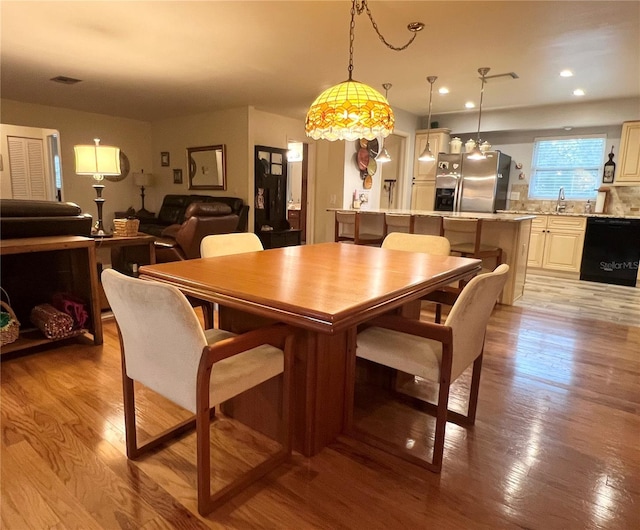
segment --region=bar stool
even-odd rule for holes
[[[385,227],[385,235],[396,232],[403,233],[414,233],[414,219],[413,215],[403,214],[384,213]]]
[[[458,253],[460,256],[479,259],[495,257],[496,261],[496,267],[502,263],[502,249],[499,247],[482,243],[482,219],[469,219],[444,217],[443,221],[443,234],[451,242],[451,252]]]
[[[346,241],[361,245],[380,245],[384,238],[384,221],[379,233],[360,231],[363,218],[365,221],[370,217],[380,217],[382,214],[350,211],[336,211],[335,216],[335,242]],[[372,223],[366,223],[367,225]]]

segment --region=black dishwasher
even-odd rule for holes
[[[640,258],[640,219],[610,218],[604,218],[590,217],[587,221],[587,225],[580,274],[580,279],[589,281],[629,286],[635,286]]]

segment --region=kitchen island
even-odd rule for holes
[[[400,231],[436,235],[440,235],[443,217],[447,217],[482,220],[482,243],[500,247],[503,252],[502,262],[508,264],[511,270],[509,279],[499,299],[500,304],[511,305],[523,295],[532,221],[536,216],[531,214],[454,212],[389,209],[353,210],[331,208],[327,211],[345,211],[378,215],[361,216],[360,230],[368,233]],[[495,260],[488,258],[482,264],[486,272],[495,268]],[[391,225],[385,228],[385,216]]]

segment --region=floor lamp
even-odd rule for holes
[[[100,139],[96,137],[94,145],[74,145],[76,174],[83,175],[92,176],[95,181],[100,182],[104,179],[104,176],[116,175],[120,175],[121,171],[120,166],[120,149],[116,147],[100,145]],[[105,200],[102,196],[104,185],[100,183],[92,185],[96,192],[96,197],[95,201],[97,206],[98,217],[91,234],[103,237],[110,235],[105,234],[102,217],[102,211]]]
[[[145,209],[145,188],[151,186],[152,180],[152,175],[148,173],[145,174],[143,169],[141,172],[133,174],[135,186],[140,187],[141,191],[141,197],[142,205],[141,209],[136,212],[136,217],[153,217],[152,213]]]

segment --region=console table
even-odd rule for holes
[[[278,248],[288,246],[301,245],[301,229],[288,229],[286,230],[259,231],[257,234],[261,241],[265,249]]]
[[[103,335],[98,293],[98,282],[95,243],[92,238],[77,236],[51,236],[45,237],[0,240],[0,252],[2,256],[1,283],[11,298],[11,306],[21,324],[19,340],[2,347],[2,354],[13,352],[45,344],[57,342],[47,338],[38,330],[31,325],[29,316],[32,308],[38,304],[50,303],[52,295],[57,292],[71,292],[84,300],[89,314],[88,325],[86,331],[92,334],[94,344],[98,345],[103,343]]]
[[[119,272],[132,276],[138,276],[138,266],[153,264],[157,263],[154,243],[155,239],[152,235],[139,234],[131,237],[120,236],[116,236],[105,238],[94,238],[96,250],[106,249],[110,249],[110,259],[111,267]],[[100,282],[100,278],[98,278],[99,286],[99,302],[101,310],[106,310],[110,309],[109,305]]]

